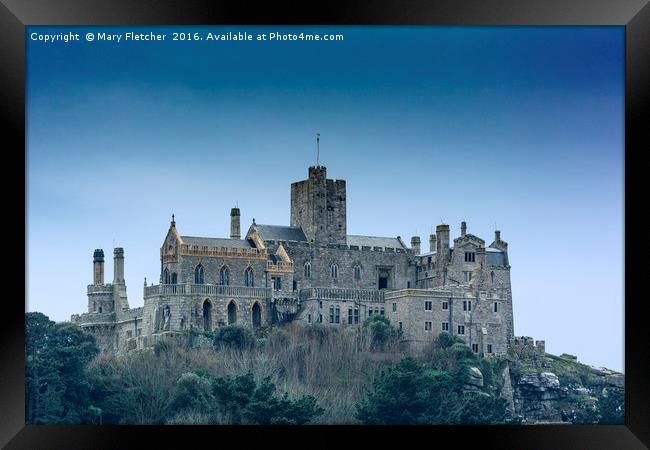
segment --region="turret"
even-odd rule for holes
[[[231,218],[230,233],[230,239],[241,239],[240,228],[240,209],[236,207],[231,209],[231,213],[230,214]]]
[[[104,253],[102,249],[95,249],[93,256],[93,284],[98,285],[104,285]]]
[[[431,252],[435,252],[437,251],[436,244],[436,235],[434,234],[430,234],[429,239],[429,251]]]
[[[411,248],[415,255],[417,255],[421,254],[421,244],[420,237],[418,236],[413,236],[411,239]]]
[[[125,284],[124,277],[124,248],[114,248],[114,275],[113,284]]]
[[[436,227],[437,255],[437,261],[440,261],[440,263],[444,263],[448,260],[449,252],[449,243],[450,231],[449,225],[445,224],[441,224]]]

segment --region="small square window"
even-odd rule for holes
[[[396,303],[392,303],[392,311],[395,312],[396,312],[397,306],[397,304]]]
[[[448,332],[449,330],[449,322],[442,322],[441,326],[441,330],[444,331]]]
[[[465,329],[464,325],[458,325],[457,331],[458,329],[458,335],[464,335],[465,333]]]
[[[463,301],[463,311],[471,311],[471,301]]]
[[[449,302],[447,301],[443,301],[442,304],[442,310],[448,310],[449,308]]]
[[[465,262],[475,262],[475,252],[465,252]]]
[[[472,344],[472,350],[474,353],[478,353],[478,344]]]
[[[425,301],[424,304],[424,310],[427,311],[432,311],[432,301]]]
[[[492,344],[488,344],[487,347],[487,351],[488,353],[492,353]]]
[[[425,331],[431,331],[432,327],[432,322],[430,321],[425,321],[424,327]]]

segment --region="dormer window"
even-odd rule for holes
[[[475,252],[465,252],[465,262],[475,262]]]

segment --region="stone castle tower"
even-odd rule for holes
[[[345,180],[334,180],[326,178],[326,166],[313,166],[308,168],[308,179],[291,183],[291,203],[290,226],[302,228],[308,240],[325,244],[329,243],[346,244],[347,229],[346,222],[346,185]]]

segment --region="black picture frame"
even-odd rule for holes
[[[645,223],[641,218],[642,210],[633,195],[641,185],[642,155],[650,146],[643,132],[650,122],[648,111],[650,36],[650,5],[644,0],[602,1],[572,0],[532,1],[528,0],[388,1],[360,2],[269,2],[252,5],[245,2],[145,0],[134,2],[118,0],[0,0],[0,89],[2,122],[5,126],[4,163],[5,199],[16,202],[4,210],[2,223],[18,229],[22,223],[26,238],[26,179],[11,180],[8,174],[22,170],[26,178],[25,105],[25,27],[31,25],[218,25],[311,24],[332,25],[615,25],[625,26],[626,43],[625,108],[625,230],[626,234],[625,271],[625,342],[626,412],[625,426],[593,425],[378,427],[308,426],[299,428],[188,426],[26,426],[24,416],[24,347],[25,343],[24,308],[16,295],[4,294],[2,304],[0,394],[0,444],[9,448],[104,448],[133,447],[144,438],[147,447],[199,445],[200,439],[216,447],[232,440],[239,446],[267,446],[273,442],[280,445],[333,446],[348,442],[351,434],[365,440],[416,446],[423,438],[426,445],[463,447],[471,442],[483,447],[514,448],[645,448],[650,445],[650,406],[649,383],[650,339],[643,309],[645,298],[639,289],[643,279],[643,247],[632,243],[632,237]],[[25,242],[15,237],[21,235],[19,229],[5,234],[5,257],[17,273],[25,266]],[[26,268],[22,275],[8,276],[4,282],[19,289],[27,278]],[[266,433],[279,435],[265,440]]]

